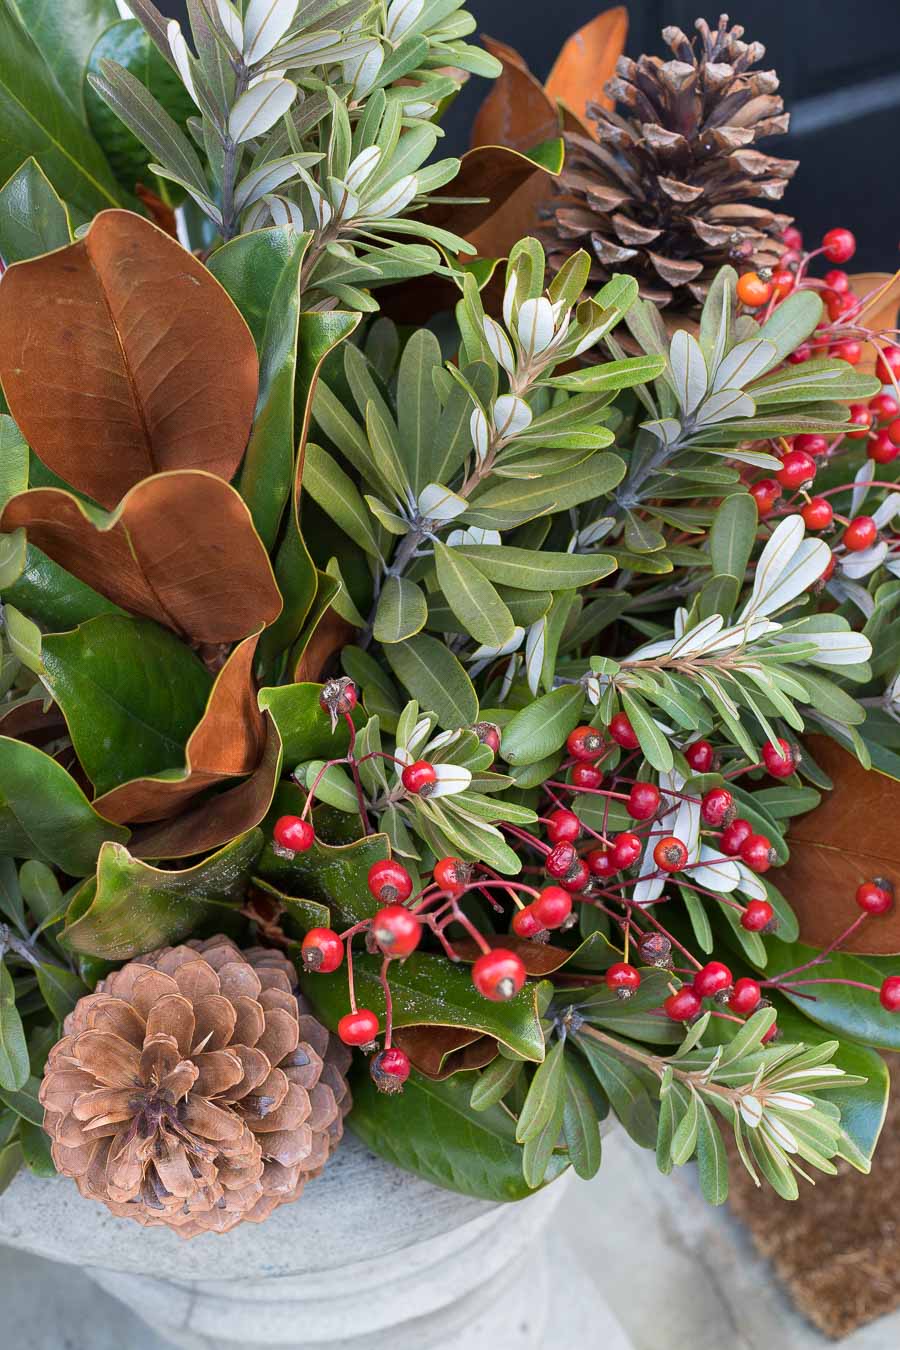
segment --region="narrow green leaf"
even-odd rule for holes
[[[533,763],[550,755],[564,744],[567,736],[579,723],[584,705],[584,691],[579,684],[562,686],[538,698],[516,713],[504,729],[502,735],[502,753],[505,760],[512,766]]]
[[[662,772],[667,772],[672,769],[674,761],[671,746],[666,736],[656,723],[642,699],[629,691],[622,689],[621,696],[623,707],[630,720],[644,756],[653,767]]]
[[[474,563],[482,573],[495,583],[532,591],[580,589],[602,579],[615,569],[614,559],[604,554],[583,555],[524,549],[508,546],[464,545],[459,548],[459,553]]]
[[[565,1090],[564,1045],[562,1040],[557,1039],[535,1072],[518,1119],[515,1138],[522,1144],[535,1136],[539,1135],[558,1110]]]
[[[436,541],[434,547],[437,578],[446,599],[460,622],[460,631],[469,634],[476,643],[499,647],[508,642],[513,636],[515,627],[512,615],[492,584],[474,564],[460,554],[460,550]]]
[[[698,1171],[702,1193],[709,1204],[719,1206],[726,1200],[728,1192],[728,1160],[721,1132],[707,1105],[701,1101],[698,1110],[698,1128],[696,1146]]]
[[[714,574],[740,579],[744,577],[755,540],[758,526],[758,515],[756,503],[749,493],[738,493],[726,498],[717,511],[710,533],[710,551]]]
[[[500,1102],[518,1081],[523,1069],[523,1061],[499,1056],[479,1074],[471,1092],[470,1105],[474,1111],[484,1111]]]
[[[385,582],[378,602],[373,629],[373,634],[377,641],[388,644],[402,642],[420,632],[428,619],[428,603],[420,587],[406,577],[389,576]]]
[[[458,660],[441,641],[420,633],[401,644],[393,644],[385,648],[385,657],[395,676],[419,703],[421,708],[435,713],[441,726],[449,730],[472,725],[478,719],[478,699],[471,681]]]
[[[601,1161],[601,1139],[598,1119],[581,1067],[572,1055],[568,1055],[565,1061],[565,1099],[563,1113],[563,1131],[570,1159],[577,1176],[589,1181],[599,1170]]]
[[[0,1089],[11,1090],[21,1089],[28,1080],[29,1070],[28,1051],[21,1019],[15,1001],[15,989],[12,977],[4,961],[0,958]]]

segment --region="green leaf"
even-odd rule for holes
[[[70,574],[29,543],[26,547],[24,568],[13,584],[4,589],[4,600],[9,602],[53,632],[67,630],[101,614],[125,614],[119,607]],[[3,449],[2,437],[0,437],[0,455]]]
[[[426,327],[416,331],[407,343],[399,366],[397,392],[399,447],[415,496],[433,479],[429,477],[441,414],[441,407],[434,385],[434,372],[442,367],[441,349],[437,337]]]
[[[7,265],[32,258],[68,244],[71,238],[70,227],[66,209],[36,161],[30,157],[0,189],[0,255]]]
[[[394,674],[423,710],[435,712],[441,727],[451,729],[472,725],[478,719],[478,699],[470,679],[457,659],[441,641],[420,632],[401,644],[393,644],[385,648],[384,655]]]
[[[473,1110],[483,1111],[501,1101],[517,1082],[523,1071],[523,1061],[498,1055],[496,1059],[478,1075],[470,1097],[470,1104]]]
[[[44,638],[45,683],[64,713],[79,761],[100,795],[132,779],[183,766],[186,741],[203,715],[212,681],[208,671],[190,649],[170,632],[147,620],[105,614],[89,621],[73,631]]]
[[[71,903],[62,940],[76,951],[120,962],[163,945],[177,943],[190,934],[199,924],[224,910],[233,911],[240,906],[252,868],[263,844],[263,832],[256,828],[239,837],[187,870],[162,870],[134,858],[123,845],[108,843],[101,848],[96,876],[79,889]]]
[[[563,1113],[563,1131],[569,1156],[576,1174],[583,1179],[589,1180],[599,1171],[601,1160],[601,1139],[598,1118],[586,1082],[585,1076],[575,1057],[570,1055],[565,1059],[565,1099]]]
[[[45,673],[42,661],[42,637],[40,628],[6,600],[3,616],[6,639],[12,656],[29,670],[40,677]]]
[[[580,684],[562,686],[531,702],[518,712],[505,727],[502,734],[502,757],[511,765],[529,764],[545,758],[561,747],[569,734],[579,723],[584,705],[584,692]]]
[[[518,1118],[516,1137],[521,1144],[541,1133],[560,1109],[565,1089],[564,1044],[562,1040],[557,1039],[548,1051],[545,1058],[535,1072]]]
[[[558,1143],[562,1126],[565,1100],[564,1092],[560,1091],[553,1103],[550,1115],[536,1134],[531,1135],[523,1147],[522,1164],[523,1175],[528,1185],[533,1191],[544,1183]]]
[[[64,897],[55,873],[45,864],[37,860],[28,860],[22,866],[19,873],[19,882],[24,902],[36,923],[44,929],[51,920],[61,918],[64,905]]]
[[[13,6],[17,9],[30,36],[40,50],[72,107],[83,115],[82,93],[85,73],[92,48],[102,33],[120,19],[115,0],[80,0],[75,4],[64,5],[49,3],[45,0],[13,0]]]
[[[0,5],[0,126],[4,127],[0,145],[0,181],[5,181],[29,156],[35,159],[62,199],[78,212],[81,219],[91,218],[98,210],[123,205],[122,195],[97,144],[71,104],[65,98],[37,45],[24,27],[11,4]],[[67,25],[70,17],[59,12],[59,23]]]
[[[23,1120],[19,1128],[19,1137],[25,1163],[33,1174],[45,1178],[51,1178],[57,1175],[50,1151],[50,1141],[42,1126]]]
[[[813,1022],[840,1036],[884,1050],[900,1050],[900,1027],[897,1016],[883,1009],[876,993],[840,984],[819,984],[800,987],[796,994],[784,990],[785,997]],[[896,973],[897,959],[834,953],[812,970],[803,972],[797,979],[812,978],[848,980],[879,987],[885,978]],[[767,979],[808,962],[820,955],[817,950],[799,943],[786,943],[777,938],[766,938],[768,961],[765,968]],[[760,962],[752,962],[761,970]]]
[[[672,769],[674,761],[671,746],[665,735],[656,723],[642,699],[628,690],[622,689],[621,696],[623,707],[631,722],[642,752],[647,760],[653,767],[662,772],[667,772]]]
[[[524,1059],[539,1063],[544,1057],[544,1039],[538,1016],[535,984],[528,984],[513,998],[505,1002],[493,1002],[482,997],[472,985],[469,968],[455,965],[442,956],[417,951],[392,967],[390,981],[395,1027],[438,1026],[470,1029],[492,1036]],[[330,975],[316,974],[303,979],[303,989],[321,1018],[333,1031],[349,1008],[346,969],[340,968]],[[358,1001],[384,1019],[384,992],[379,979],[382,957],[354,953],[354,977]]]
[[[37,967],[35,972],[40,990],[48,1007],[57,1021],[63,1022],[80,998],[90,991],[78,975],[62,966],[47,962]]]
[[[373,533],[370,512],[352,479],[328,452],[311,442],[306,447],[303,471],[303,488],[339,526],[348,537],[374,558],[380,559],[381,551]]]
[[[279,857],[270,844],[266,845],[255,868],[255,873],[287,895],[320,902],[330,907],[337,922],[346,925],[373,917],[378,907],[366,884],[367,873],[374,863],[390,857],[391,852],[387,835],[380,833],[366,836],[349,844],[333,846],[316,841],[309,851],[297,854],[291,859]]]
[[[36,858],[55,864],[72,877],[84,876],[93,871],[101,844],[106,840],[126,841],[130,832],[104,820],[95,813],[80,788],[61,765],[40,750],[23,742],[0,737],[0,852],[22,858]]]
[[[516,1142],[512,1119],[500,1105],[476,1112],[469,1103],[475,1073],[460,1073],[442,1081],[431,1081],[414,1071],[399,1098],[380,1094],[363,1067],[351,1079],[354,1107],[350,1123],[353,1130],[370,1149],[403,1169],[413,1172],[434,1184],[494,1203],[522,1199],[531,1192],[522,1175],[522,1150]],[[550,1173],[557,1176],[566,1163],[561,1157]]]
[[[475,564],[478,569],[493,582],[515,588],[534,591],[580,589],[602,579],[615,569],[615,561],[605,554],[580,555],[493,545],[465,545],[458,548],[458,553]]]
[[[726,498],[717,511],[710,533],[710,553],[714,575],[743,579],[756,537],[758,518],[756,503],[749,493],[737,493]]]
[[[420,632],[428,618],[428,603],[420,587],[406,577],[387,576],[378,602],[373,629],[373,634],[377,641],[388,644],[402,642]]]
[[[0,1195],[4,1192],[24,1162],[24,1157],[21,1145],[16,1137],[0,1149]]]
[[[672,1161],[677,1166],[683,1166],[693,1155],[696,1146],[698,1130],[699,1110],[699,1099],[696,1092],[691,1092],[686,1112],[676,1127],[672,1137],[671,1150]]]
[[[14,421],[9,415],[0,413],[0,510],[5,505],[9,498],[26,489],[28,484],[29,451],[26,443]],[[3,251],[3,239],[0,235],[0,255]]]
[[[15,862],[10,856],[0,856],[0,914],[15,925],[22,937],[28,934],[23,896]]]
[[[323,685],[309,682],[300,682],[295,684],[261,689],[258,698],[260,708],[270,713],[282,739],[285,761],[288,765],[316,758],[331,759],[345,755],[349,744],[349,733],[345,722],[340,719],[334,733],[331,729],[330,718],[318,702]]]
[[[700,1101],[698,1107],[698,1128],[696,1145],[698,1172],[702,1193],[709,1204],[718,1205],[724,1203],[728,1193],[728,1160],[721,1132],[705,1102]]]
[[[23,1119],[42,1128],[43,1120],[43,1110],[38,1098],[39,1080],[26,1072],[25,1079],[15,1088],[0,1087],[0,1099]]]
[[[778,365],[812,334],[823,312],[822,300],[817,292],[809,290],[793,291],[775,310],[759,330],[757,336],[774,344],[776,350],[766,369],[772,369]]]
[[[460,624],[460,631],[468,634],[476,643],[498,647],[504,645],[513,637],[515,625],[511,614],[494,587],[476,566],[460,555],[460,551],[435,540],[434,553],[438,583]]]
[[[29,1073],[28,1051],[21,1019],[15,1001],[15,989],[12,977],[4,962],[0,959],[0,1088],[16,1090],[22,1088],[27,1081]]]
[[[632,1068],[586,1035],[578,1034],[575,1040],[610,1101],[611,1107],[631,1137],[642,1147],[655,1148],[657,1137],[657,1117],[652,1101],[642,1080]]]

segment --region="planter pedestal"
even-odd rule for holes
[[[0,1242],[78,1267],[108,1293],[125,1303],[163,1338],[186,1350],[424,1350],[554,1350],[580,1343],[596,1350],[627,1350],[627,1343],[596,1290],[571,1264],[551,1257],[546,1226],[569,1183],[565,1178],[521,1203],[497,1206],[439,1189],[376,1158],[349,1135],[326,1170],[297,1203],[281,1207],[262,1225],[244,1224],[225,1236],[207,1235],[186,1242],[167,1230],[142,1228],[82,1199],[68,1180],[42,1181],[21,1173],[0,1200]]]

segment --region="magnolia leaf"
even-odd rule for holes
[[[587,111],[588,104],[599,103],[601,107],[611,108],[614,104],[608,94],[597,92],[605,90],[606,83],[615,75],[617,62],[623,51],[628,27],[628,16],[626,7],[620,6],[605,11],[573,33],[565,42],[545,83],[545,92],[572,113],[582,127],[594,135]]]
[[[76,577],[128,611],[149,618],[196,642],[216,643],[240,640],[278,617],[282,603],[267,556],[245,506],[234,489],[218,477],[193,469],[149,477],[132,488],[115,511],[107,513],[85,504],[70,493],[54,488],[37,488],[18,495],[7,504],[0,519],[3,531],[24,526],[32,543]]]
[[[349,744],[349,734],[344,718],[339,719],[336,728],[332,731],[329,716],[320,705],[321,683],[299,682],[274,688],[263,688],[259,694],[259,706],[270,714],[278,729],[283,743],[285,759],[289,765],[314,758],[333,759],[345,754]]]
[[[337,923],[351,924],[373,917],[379,906],[368,889],[366,879],[371,866],[390,857],[391,851],[387,836],[379,832],[344,845],[328,845],[317,839],[310,850],[287,858],[280,857],[268,843],[264,850],[255,869],[260,877],[286,894],[327,905]]]
[[[238,311],[208,270],[177,242],[143,218],[123,211],[106,211],[96,217],[84,238],[68,247],[8,268],[0,297],[0,376],[11,410],[25,438],[47,466],[73,486],[109,508],[146,475],[173,469],[200,468],[226,479],[232,476],[245,449],[257,393],[257,359],[251,335]]]
[[[32,258],[70,243],[71,233],[67,210],[34,158],[29,158],[0,189],[0,255],[7,265]]]
[[[250,872],[263,844],[262,831],[253,828],[195,866],[181,871],[156,869],[136,859],[122,844],[105,844],[101,850],[96,874],[76,893],[70,905],[62,939],[76,951],[121,962],[162,945],[180,942],[200,923],[223,909],[234,910],[240,907]]]
[[[517,150],[526,151],[559,134],[560,122],[555,103],[555,95],[550,95],[528,69],[520,54],[504,44],[486,36],[483,41],[489,52],[502,62],[502,74],[493,84],[477,113],[472,133],[472,145],[481,147],[510,146]]]

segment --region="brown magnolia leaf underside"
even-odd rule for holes
[[[898,312],[900,308],[900,272],[894,273],[872,273],[854,274],[850,276],[850,286],[853,293],[860,298],[871,297],[864,305],[859,317],[868,329],[874,332],[892,332],[897,328]],[[857,369],[868,374],[874,374],[878,350],[872,343],[865,343],[863,349],[863,354]]]
[[[489,933],[484,939],[490,946],[512,951],[522,959],[529,976],[541,978],[553,973],[563,967],[572,957],[572,951],[545,943],[540,943],[511,934],[494,935]],[[474,962],[481,954],[481,947],[472,939],[467,938],[454,941],[454,949],[459,959],[465,962]]]
[[[9,267],[0,290],[0,378],[12,413],[25,438],[45,464],[74,487],[112,508],[129,488],[153,473],[182,468],[203,469],[228,480],[236,471],[248,439],[257,395],[258,363],[253,337],[236,307],[212,274],[176,241],[146,219],[125,211],[113,210],[98,214],[84,238],[62,249]]]
[[[397,1028],[393,1034],[393,1042],[406,1052],[415,1068],[431,1079],[441,1080],[461,1071],[481,1068],[492,1062],[498,1052],[497,1039],[469,1029],[428,1025]]]
[[[560,134],[560,120],[555,101],[530,71],[517,51],[483,34],[482,43],[503,65],[502,73],[492,86],[476,116],[471,141],[473,147],[505,145],[523,153]]]
[[[41,747],[68,735],[67,725],[57,705],[52,703],[48,705],[44,698],[26,698],[0,710],[0,735]]]
[[[809,737],[810,753],[834,782],[834,790],[825,795],[819,808],[793,821],[787,837],[791,852],[789,862],[778,872],[777,883],[798,914],[801,943],[823,948],[835,940],[860,914],[853,897],[859,884],[879,876],[891,881],[900,896],[900,782],[874,770],[866,772],[854,757],[827,737]],[[842,950],[861,954],[884,955],[900,953],[900,907],[896,905],[887,915],[867,919]]]
[[[152,619],[197,643],[236,642],[275,620],[282,604],[269,558],[255,530],[248,510],[236,491],[219,478],[207,472],[184,470],[152,476],[133,487],[113,513],[92,512],[70,493],[54,488],[33,489],[10,499],[0,518],[0,531],[25,527],[30,542],[69,572],[129,612]]]
[[[583,128],[588,128],[586,109],[588,104],[597,103],[608,109],[613,109],[613,101],[603,92],[605,84],[614,76],[618,59],[623,54],[628,28],[628,12],[621,6],[605,11],[573,34],[564,44],[546,82],[545,89],[550,98],[563,104],[574,116]]]
[[[256,770],[240,783],[189,807],[184,813],[172,819],[149,824],[135,831],[129,844],[132,855],[143,860],[154,860],[189,857],[214,850],[259,824],[269,809],[279,780],[282,760],[282,742],[271,718],[267,713],[265,750]]]
[[[259,765],[265,746],[265,721],[258,707],[253,665],[259,634],[254,634],[235,648],[216,678],[203,716],[188,740],[185,751],[185,769],[179,778],[144,777],[121,785],[95,800],[94,807],[105,818],[116,823],[144,824],[172,817],[205,790],[225,780],[250,774]]]
[[[344,647],[354,640],[358,630],[329,607],[325,612],[311,635],[296,664],[293,677],[294,683],[320,682],[331,658]]]

